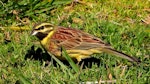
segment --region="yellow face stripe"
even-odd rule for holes
[[[41,43],[44,47],[49,41],[50,43],[50,37],[54,34],[54,30],[52,31],[42,40],[41,39]]]
[[[41,23],[40,25],[36,25],[35,29],[36,29],[42,26],[49,25],[54,26],[52,24],[48,23]]]

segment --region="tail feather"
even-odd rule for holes
[[[134,57],[130,56],[126,54],[115,50],[110,48],[104,48],[103,51],[104,52],[112,54],[117,56],[128,60],[132,62],[140,63],[141,61],[138,59]]]

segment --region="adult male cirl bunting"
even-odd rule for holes
[[[61,55],[61,48],[64,47],[69,56],[73,59],[76,59],[78,62],[86,58],[90,58],[92,54],[97,53],[103,53],[101,52],[109,53],[114,55],[128,60],[132,62],[136,62],[138,63],[141,61],[136,58],[123,53],[114,49],[108,44],[107,44],[103,41],[97,37],[94,36],[80,30],[58,26],[55,26],[49,23],[40,23],[35,25],[34,26],[32,31],[32,35],[35,35],[40,41],[43,47],[50,53],[57,57],[59,59],[64,60],[66,59],[62,56]]]

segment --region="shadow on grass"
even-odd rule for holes
[[[51,58],[51,56],[46,52],[42,51],[42,49],[40,48],[35,49],[34,45],[32,46],[30,47],[32,48],[30,48],[25,56],[25,60],[29,59],[38,60],[42,63],[45,62],[46,63],[45,66],[46,66],[51,62],[55,67],[57,64],[57,62]],[[93,57],[91,58],[83,59],[82,61],[78,63],[80,67],[81,65],[83,68],[87,67],[91,68],[89,67],[92,67],[92,64],[97,64],[99,67],[100,63],[100,59],[97,59]],[[64,60],[60,60],[66,65],[69,66],[69,65],[68,61]],[[75,63],[77,63],[76,60]]]

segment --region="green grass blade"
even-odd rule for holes
[[[32,84],[31,81],[26,78],[21,72],[16,69],[13,69],[14,72],[17,77],[18,79],[19,77],[19,81],[23,83],[21,84]]]
[[[51,57],[61,66],[64,70],[62,71],[65,73],[65,71],[64,71],[65,69],[71,78],[72,76],[73,78],[73,75],[65,65],[58,59],[53,55],[52,54],[48,52]]]
[[[75,72],[79,72],[79,68],[70,57],[67,53],[65,49],[62,47],[62,56],[64,56],[71,66],[73,68]]]
[[[53,55],[52,54],[48,52],[51,57],[63,68],[66,69],[68,68],[58,59]]]

